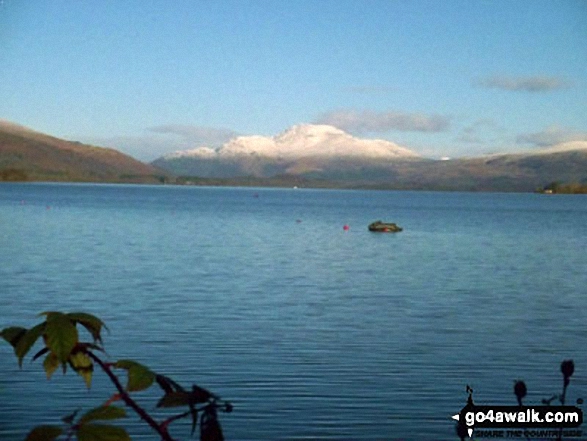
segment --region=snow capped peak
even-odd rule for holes
[[[194,149],[186,150],[180,150],[164,155],[164,159],[175,159],[185,157],[191,157],[212,158],[216,155],[217,151],[213,149],[208,147],[203,146]]]
[[[569,151],[579,150],[583,150],[587,149],[587,141],[578,140],[580,141],[570,141],[557,144],[550,147],[542,150],[543,153],[551,153]]]
[[[253,155],[270,156],[268,157],[274,156],[275,150],[275,144],[272,138],[258,135],[254,135],[252,136],[241,136],[234,138],[222,146],[218,151],[219,156],[225,157],[236,156],[248,156]]]
[[[273,137],[255,135],[251,136],[240,136],[232,139],[216,150],[205,147],[171,154],[167,158],[190,157],[195,157],[211,159],[215,157],[221,158],[258,157],[272,158],[276,160],[295,160],[303,158],[313,158],[398,159],[413,158],[419,156],[412,151],[386,140],[372,140],[356,138],[331,125],[298,124]]]
[[[297,137],[317,137],[338,136],[349,135],[343,131],[333,126],[329,125],[305,124],[299,124],[293,126],[275,137],[276,140]]]
[[[333,126],[323,125],[301,124],[293,127],[274,138],[277,145],[280,149],[282,156],[305,157],[357,158],[384,159],[392,159],[414,157],[418,156],[413,152],[389,141],[364,139],[357,138]]]

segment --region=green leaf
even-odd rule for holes
[[[100,406],[89,411],[82,416],[80,420],[80,424],[84,424],[90,421],[99,420],[109,420],[122,418],[126,417],[126,413],[124,409],[119,407],[111,406]]]
[[[154,383],[155,374],[143,366],[135,366],[128,370],[128,381],[127,390],[130,392],[144,390],[150,387]]]
[[[76,327],[66,315],[61,313],[48,313],[45,331],[46,345],[58,358],[61,363],[65,363],[68,359],[72,350],[78,342],[78,333]]]
[[[84,380],[88,389],[91,387],[91,383],[93,372],[93,363],[90,357],[86,353],[82,352],[76,352],[69,357],[69,362],[71,366]]]
[[[130,437],[124,428],[109,425],[89,424],[81,424],[76,434],[78,441],[131,441]]]
[[[22,327],[9,327],[0,331],[0,336],[3,338],[14,347],[15,347],[22,336],[26,333],[27,329]]]
[[[26,441],[53,441],[63,433],[63,429],[57,426],[46,425],[36,427],[27,435]]]
[[[150,369],[143,365],[132,360],[119,360],[114,365],[114,367],[128,370],[128,380],[127,389],[129,392],[145,390],[153,384],[156,375]]]
[[[185,406],[190,404],[190,393],[183,391],[176,392],[170,392],[165,394],[159,401],[155,407],[165,407],[163,408],[172,407],[176,407]]]
[[[93,337],[94,341],[101,342],[101,331],[102,327],[109,329],[105,326],[104,322],[94,315],[82,312],[76,312],[74,313],[68,313],[67,316],[68,317],[75,322],[79,323],[87,329]]]
[[[123,359],[116,362],[112,365],[116,368],[126,369],[127,370],[134,366],[141,364],[133,360],[129,360]]]
[[[91,358],[86,354],[82,352],[77,352],[70,355],[69,360],[70,364],[74,370],[92,367],[93,365]]]
[[[37,325],[26,332],[18,341],[14,349],[17,356],[19,360],[19,366],[22,366],[22,361],[25,356],[35,343],[39,337],[41,337],[46,326],[45,322],[44,322]]]
[[[87,388],[90,389],[91,387],[92,378],[93,374],[93,369],[82,369],[84,370],[79,370],[77,373],[84,379]]]
[[[60,362],[56,355],[53,353],[49,353],[45,359],[43,363],[43,367],[44,367],[47,377],[47,379],[50,379],[53,374],[57,369],[59,366]]]

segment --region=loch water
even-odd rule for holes
[[[529,388],[526,402],[536,404],[561,390],[560,361],[573,358],[576,368],[566,397],[569,404],[587,395],[587,196],[575,195],[368,191],[30,183],[0,185],[0,329],[12,325],[33,326],[39,319],[36,314],[46,310],[85,311],[101,316],[111,331],[103,336],[109,359],[135,359],[187,386],[196,383],[232,402],[235,411],[220,416],[226,440],[456,440],[453,416],[467,403],[466,385],[472,385],[476,404],[514,405],[513,380],[523,379]],[[46,379],[40,360],[31,364],[29,356],[20,370],[10,345],[0,341],[0,440],[22,440],[33,425],[54,423],[75,409],[87,410],[104,402],[114,390],[103,374],[96,372],[91,390],[72,372]],[[132,416],[125,423],[134,440],[156,440],[149,428]],[[398,223],[405,231],[395,234],[369,233],[366,225],[379,219]],[[136,396],[151,411],[158,397],[155,387]],[[173,433],[181,440],[189,439],[190,422],[178,422]]]

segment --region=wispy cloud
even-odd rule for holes
[[[470,144],[484,144],[488,142],[488,138],[493,138],[500,135],[504,132],[504,129],[498,125],[493,119],[482,118],[484,119],[478,119],[462,129],[459,136],[455,140],[459,142]],[[495,138],[491,140],[495,143]]]
[[[156,135],[152,135],[132,136],[92,137],[78,137],[80,141],[99,146],[114,148],[122,152],[142,161],[151,161],[167,153],[182,149],[188,148],[180,139],[170,140]]]
[[[165,154],[180,150],[192,149],[200,146],[219,147],[238,134],[230,129],[198,126],[170,124],[151,127],[146,129],[144,134],[133,136],[116,136],[104,138],[86,138],[81,140],[94,144],[116,148],[138,159],[145,161],[151,161]]]
[[[450,124],[450,118],[440,115],[435,115],[415,114],[396,112],[383,112],[379,113],[370,111],[339,110],[324,114],[318,118],[317,123],[332,125],[346,131],[359,132],[384,132],[395,131],[436,132],[441,132],[447,130]]]
[[[537,147],[544,147],[551,146],[565,142],[576,141],[587,141],[587,132],[584,132],[566,128],[562,128],[557,126],[551,126],[544,130],[539,132],[523,134],[517,136],[516,141],[520,144],[532,144]]]
[[[485,142],[482,138],[472,133],[468,133],[464,132],[456,138],[456,141],[467,144],[484,144]]]
[[[237,133],[229,129],[200,126],[184,125],[171,124],[169,125],[162,125],[149,128],[148,131],[159,134],[170,135],[175,135],[181,137],[185,142],[193,144],[203,144],[207,146],[217,146],[221,145],[237,135]]]
[[[510,91],[537,92],[545,92],[562,89],[570,87],[570,83],[565,79],[552,76],[535,76],[521,77],[499,76],[491,76],[477,81],[477,85],[482,87]]]

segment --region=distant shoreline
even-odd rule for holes
[[[313,180],[296,177],[262,178],[251,177],[233,178],[166,177],[152,176],[151,179],[137,179],[87,180],[32,179],[20,180],[0,179],[0,184],[11,183],[85,184],[140,185],[210,187],[266,188],[317,189],[350,190],[399,191],[463,192],[476,193],[536,193],[549,195],[562,194],[587,194],[587,185],[576,183],[565,184],[559,183],[551,183],[542,188],[522,190],[516,189],[509,190],[485,188],[481,189],[471,189],[431,186],[405,186],[380,183],[365,183],[342,182],[323,180]]]

